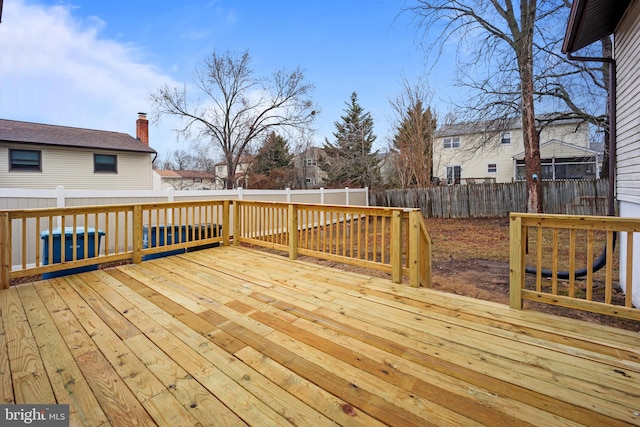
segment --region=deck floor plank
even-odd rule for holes
[[[70,351],[34,285],[25,285],[18,288],[28,318],[37,343],[54,392],[58,403],[70,404],[69,412],[70,420],[98,426],[108,420],[102,410],[96,410],[99,405],[87,381],[72,356]],[[40,286],[45,286],[45,282],[40,284]]]
[[[640,396],[637,388],[627,387],[624,392],[619,392],[614,388],[600,385],[618,381],[623,376],[607,366],[597,370],[601,365],[589,365],[587,360],[576,366],[561,353],[543,347],[540,340],[517,351],[513,348],[522,347],[516,340],[506,338],[489,327],[478,326],[455,318],[427,314],[430,320],[438,320],[430,328],[424,339],[419,342],[422,346],[438,342],[438,354],[449,355],[460,365],[474,368],[484,375],[492,375],[499,379],[512,379],[514,370],[518,372],[516,384],[538,393],[544,393],[553,398],[558,398],[564,395],[567,388],[576,391],[572,406],[596,407],[608,417],[624,409],[617,405],[618,401],[627,401],[630,395]],[[401,332],[411,337],[425,334],[422,330],[425,322],[424,313],[411,308],[407,310],[398,303],[387,302],[373,314],[357,294],[355,299],[348,299],[332,289],[329,293],[336,293],[332,303],[324,305],[333,307],[337,314],[348,314],[370,324],[384,325],[387,330],[393,333]],[[456,340],[463,333],[466,337],[464,345],[457,345]],[[241,275],[243,280],[251,280],[251,273],[245,272]],[[624,373],[628,378],[638,377],[632,372]],[[568,371],[574,373],[579,379],[563,374]],[[385,310],[384,305],[391,305],[393,309]],[[491,340],[487,340],[487,334],[495,335]],[[484,354],[482,361],[477,358],[479,353]],[[354,276],[352,286],[359,276]],[[317,270],[314,277],[321,277]],[[353,291],[346,294],[353,297]],[[484,366],[491,366],[490,370]]]
[[[100,426],[141,425],[279,425],[405,426],[476,425],[597,426],[640,425],[640,334],[619,330],[420,288],[397,285],[387,280],[307,262],[297,262],[256,249],[223,246],[124,266],[26,284],[0,291],[0,397],[7,403],[70,403],[72,425]]]
[[[54,393],[50,383],[31,328],[26,315],[17,288],[9,288],[4,293],[1,306],[3,325],[7,346],[7,355],[10,367],[13,391],[15,402],[51,404],[56,402]]]

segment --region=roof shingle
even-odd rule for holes
[[[127,134],[118,132],[87,129],[27,122],[0,119],[0,141],[38,144],[120,151],[156,153],[156,151],[139,140]]]

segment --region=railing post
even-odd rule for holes
[[[11,225],[8,212],[1,212],[0,215],[0,289],[7,289],[10,285],[10,270],[12,253],[11,250]]]
[[[289,258],[293,260],[297,259],[298,237],[298,223],[297,212],[298,214],[297,206],[293,204],[289,204],[288,211],[288,228],[289,250]]]
[[[409,214],[409,258],[410,280],[410,285],[413,287],[419,287],[420,281],[420,269],[422,256],[421,252],[420,237],[421,231],[419,213],[418,211],[411,211]]]
[[[400,211],[394,210],[392,214],[391,235],[391,244],[390,253],[392,268],[392,281],[395,283],[402,283],[402,228],[401,224],[402,220],[402,215]]]
[[[225,246],[229,246],[230,240],[230,221],[231,217],[230,212],[230,204],[229,200],[223,200],[222,224],[222,228],[223,244]]]
[[[143,222],[142,205],[134,205],[133,208],[133,263],[138,264],[142,262],[143,231]]]
[[[241,232],[241,223],[242,219],[240,214],[241,208],[240,203],[241,205],[240,199],[233,202],[233,213],[234,211],[233,220],[233,246],[239,246],[240,242]]]
[[[524,258],[523,254],[524,250],[522,239],[522,217],[512,214],[511,213],[510,220],[510,292],[510,307],[516,309],[522,309],[523,305],[521,290],[523,285],[524,265]]]

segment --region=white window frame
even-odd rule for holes
[[[443,138],[443,148],[448,149],[460,148],[461,144],[460,143],[460,137],[447,137]]]
[[[487,173],[497,173],[497,163],[489,163],[487,167]]]
[[[502,135],[501,140],[501,144],[505,144],[506,145],[511,144],[511,132],[504,132]]]

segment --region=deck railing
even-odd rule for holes
[[[525,300],[567,307],[602,314],[640,320],[640,310],[632,306],[633,261],[633,247],[634,233],[640,232],[640,220],[615,217],[550,215],[511,213],[510,219],[510,307],[521,309]],[[617,240],[625,240],[623,257],[613,257]],[[617,280],[621,258],[626,287],[620,290]],[[594,265],[603,264],[600,270],[594,271]]]
[[[245,242],[289,251],[291,259],[301,254],[336,260],[391,272],[395,282],[400,283],[406,274],[413,286],[430,286],[431,260],[430,237],[419,212],[415,210],[227,200],[193,201],[0,211],[0,288],[8,287],[12,279],[43,274],[47,275],[69,269],[92,268],[96,265],[117,262],[139,262],[167,253],[176,253],[213,245]]]
[[[287,251],[291,259],[296,259],[299,254],[390,272],[394,282],[401,283],[404,275],[408,276],[411,286],[431,286],[431,239],[418,209],[404,209],[305,204],[290,204],[274,202],[234,201],[234,217],[240,219],[235,222],[234,243],[247,243]]]

